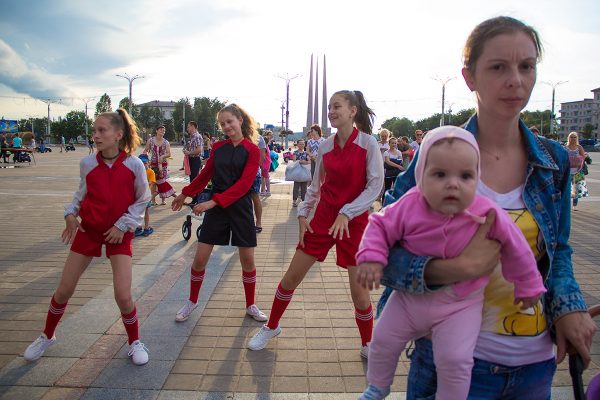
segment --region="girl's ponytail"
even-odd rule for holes
[[[364,96],[360,91],[341,90],[333,94],[336,95],[340,95],[346,99],[352,106],[357,106],[357,113],[354,118],[354,123],[359,130],[368,134],[372,134],[373,121],[375,116],[374,111],[367,106]]]
[[[123,136],[119,143],[119,148],[125,150],[128,155],[131,155],[140,144],[141,140],[138,134],[138,130],[137,126],[135,122],[124,108],[119,108],[116,112],[122,124]]]
[[[358,110],[354,121],[359,130],[369,134],[372,134],[373,123],[375,115],[374,111],[367,106],[366,101],[362,92],[356,90],[354,93],[356,97],[357,101],[357,106]]]

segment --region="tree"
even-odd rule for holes
[[[178,132],[184,127],[183,114],[183,108],[185,103],[185,119],[186,119],[185,123],[190,122],[188,121],[196,120],[195,116],[193,115],[193,111],[192,107],[187,98],[183,98],[175,103],[175,107],[172,115],[174,126],[175,131]],[[186,132],[181,131],[183,135]]]
[[[59,139],[63,135],[67,141],[71,139],[77,140],[78,135],[85,137],[85,113],[82,111],[71,111],[65,115],[65,117],[53,122],[51,126],[52,135],[55,139]],[[88,117],[88,124],[91,124],[91,122]]]
[[[550,123],[551,111],[549,110],[540,111],[539,109],[535,111],[523,111],[521,114],[521,118],[528,127],[536,126],[540,133],[545,136],[550,136]]]
[[[468,108],[470,109],[464,109],[454,114],[449,114],[448,117],[448,124],[451,125],[457,126],[461,126],[477,111],[473,108]]]
[[[135,112],[135,110],[134,109],[132,113],[131,110],[129,100],[129,98],[128,97],[124,97],[124,98],[120,100],[118,108],[122,108],[125,109],[133,115]]]
[[[223,108],[226,104],[216,98],[212,99],[206,97],[194,98],[194,115],[198,124],[198,130],[202,133],[209,133],[216,134],[216,117],[219,110]]]
[[[593,124],[587,123],[583,128],[583,138],[591,138],[593,137],[592,133],[595,127]]]
[[[393,118],[387,120],[382,124],[382,128],[390,130],[395,137],[406,136],[410,136],[413,130],[413,122],[409,119],[404,117],[404,118],[393,117]]]
[[[140,130],[141,137],[145,141],[152,135],[155,129],[158,125],[163,124],[163,116],[158,107],[146,105],[142,106],[136,118],[136,121]]]
[[[112,112],[112,108],[111,101],[110,97],[105,93],[100,98],[97,104],[96,103],[96,108],[95,117],[104,112]]]

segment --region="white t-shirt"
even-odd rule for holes
[[[502,277],[500,263],[490,277],[490,281],[484,290],[484,303],[482,325],[474,353],[474,357],[490,362],[513,367],[546,361],[554,357],[553,345],[551,339],[541,301],[535,306],[526,310],[522,310],[513,304],[514,298],[514,285],[508,282]],[[522,197],[524,186],[519,187],[507,193],[497,193],[480,181],[477,189],[478,193],[490,199],[507,211],[523,233],[538,261],[546,252],[541,232],[531,213],[527,210]]]

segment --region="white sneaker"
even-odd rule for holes
[[[274,329],[270,329],[264,324],[259,331],[249,340],[248,345],[249,350],[259,350],[264,349],[267,345],[269,340],[281,334],[282,330],[280,326]]]
[[[149,359],[148,351],[144,344],[140,340],[136,340],[130,345],[130,349],[128,353],[132,360],[135,365],[143,365],[147,363]]]
[[[178,322],[182,322],[187,320],[193,311],[198,305],[197,303],[193,303],[189,299],[184,306],[177,312],[175,319]]]
[[[264,322],[268,321],[268,317],[254,304],[250,306],[246,309],[246,314],[250,316],[255,320],[260,322]]]
[[[369,343],[367,343],[367,345],[361,347],[360,354],[361,357],[365,359],[368,359],[369,345]]]
[[[54,336],[49,340],[46,335],[42,333],[35,341],[28,346],[24,353],[24,358],[28,361],[35,361],[39,359],[44,353],[48,347],[55,343],[56,337]]]

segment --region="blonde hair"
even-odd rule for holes
[[[115,128],[122,131],[123,135],[119,142],[119,149],[124,151],[130,156],[140,144],[141,140],[138,134],[138,129],[136,124],[125,109],[120,108],[115,112],[106,112],[99,114],[97,118],[103,117],[108,119],[110,124]]]
[[[388,129],[384,128],[379,131],[380,140],[384,134],[386,136],[388,140],[394,136],[392,134]]]
[[[258,130],[257,125],[253,118],[243,109],[235,103],[232,103],[222,108],[217,114],[217,119],[222,112],[229,112],[237,118],[242,118],[242,124],[241,129],[242,131],[242,135],[256,145],[258,142]]]
[[[570,132],[568,136],[568,138],[569,142],[571,138],[574,137],[575,139],[576,144],[579,145],[579,140],[578,133],[574,131],[572,132]]]

